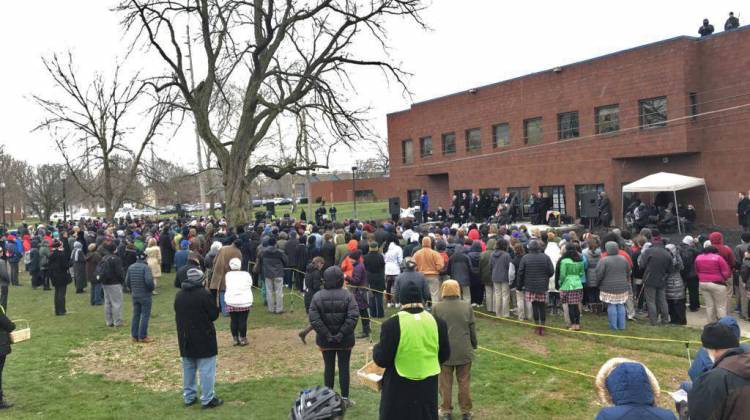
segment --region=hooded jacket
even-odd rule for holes
[[[449,258],[446,270],[451,279],[457,280],[462,287],[470,286],[471,282],[470,276],[471,268],[471,262],[468,256],[466,255],[464,247],[459,245],[455,249],[454,254]]]
[[[528,248],[530,253],[524,255],[521,260],[517,273],[518,289],[535,293],[546,293],[548,290],[550,277],[554,275],[555,271],[554,265],[549,257],[542,252],[540,240],[530,241]]]
[[[496,249],[492,254],[490,258],[491,276],[492,283],[510,283],[510,267],[512,263],[511,257],[509,253],[502,250]]]
[[[713,368],[696,379],[688,396],[688,411],[691,419],[723,420],[746,419],[750,410],[750,353],[741,348],[734,348],[728,350],[720,357],[716,361]]]
[[[308,315],[310,323],[317,334],[316,343],[321,349],[328,350],[351,349],[355,343],[354,332],[359,316],[359,308],[352,294],[347,290],[343,289],[343,275],[337,267],[330,267],[323,273],[323,288],[313,296]]]
[[[335,259],[334,264],[339,265],[343,262],[344,258],[351,251],[345,241],[345,237],[343,233],[335,234]]]
[[[210,292],[202,286],[201,282],[193,282],[186,280],[181,283],[181,290],[176,294],[174,306],[179,348],[181,357],[196,358],[206,358],[216,356],[218,352],[214,321],[218,318],[219,310]]]
[[[436,251],[431,248],[431,238],[427,236],[422,239],[422,245],[421,249],[414,253],[413,258],[417,265],[417,270],[426,276],[437,276],[444,266],[444,261],[441,255]]]
[[[600,290],[606,293],[617,294],[627,292],[629,287],[628,282],[628,277],[630,273],[630,266],[626,259],[620,255],[615,244],[612,249],[608,249],[608,255],[600,260],[596,268],[594,277],[595,281],[591,286],[598,286]]]
[[[672,263],[667,280],[665,293],[668,300],[679,300],[685,298],[685,286],[683,281],[681,272],[684,268],[682,259],[678,249],[674,244],[668,244],[666,247],[672,258]]]
[[[487,247],[486,251],[482,252],[480,259],[479,264],[480,279],[483,285],[488,286],[492,286],[492,274],[491,259],[492,255],[495,251],[496,240],[493,238],[488,240]]]
[[[730,268],[735,266],[735,257],[733,251],[729,247],[724,244],[723,235],[719,232],[713,232],[709,235],[709,239],[712,245],[718,249],[718,254],[723,258]]]
[[[673,413],[669,410],[655,406],[654,386],[658,386],[640,363],[632,362],[626,362],[618,365],[607,374],[603,376],[601,371],[597,376],[596,385],[600,394],[605,394],[614,406],[602,408],[596,416],[596,420],[637,419],[672,420],[676,419]]]

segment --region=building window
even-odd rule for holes
[[[466,130],[466,151],[475,151],[481,149],[481,130],[478,128],[475,128]]]
[[[413,153],[413,144],[412,140],[403,140],[402,143],[402,164],[413,164],[414,160]]]
[[[598,194],[604,191],[604,184],[583,184],[581,185],[575,185],[576,214],[577,219],[581,217],[582,198],[583,194],[588,193],[596,193],[597,197]]]
[[[456,137],[454,132],[449,133],[442,134],[442,150],[443,154],[451,154],[456,152]]]
[[[479,190],[479,194],[480,198],[484,198],[485,196],[491,199],[496,196],[498,196],[499,198],[500,193],[500,189],[498,188],[482,188],[480,189]],[[493,211],[494,213],[494,208]]]
[[[355,197],[356,201],[375,201],[375,196],[374,191],[370,189],[371,190],[356,190],[355,193]]]
[[[579,122],[578,111],[568,112],[558,114],[558,139],[560,140],[574,138],[579,136]]]
[[[565,186],[560,185],[558,186],[544,186],[540,187],[540,192],[542,195],[542,200],[547,199],[551,200],[551,205],[550,210],[558,211],[562,214],[566,214]]]
[[[509,145],[509,124],[505,123],[497,124],[492,127],[493,138],[492,142],[493,148],[495,148]]]
[[[543,133],[542,128],[542,117],[537,117],[524,120],[524,144],[540,144],[542,141],[542,137]]]
[[[405,207],[411,207],[420,205],[420,198],[422,190],[420,189],[412,189],[407,191],[407,206]]]
[[[596,134],[602,134],[619,131],[619,105],[615,104],[616,105],[610,105],[598,107],[595,110],[595,116]]]
[[[432,155],[432,140],[431,136],[426,136],[428,137],[424,137],[420,138],[420,156],[423,158],[428,157]]]
[[[666,126],[667,116],[667,97],[658,97],[656,98],[644,99],[639,101],[639,107],[640,127],[644,129],[660,127]]]
[[[690,115],[692,116],[692,120],[695,121],[697,118],[698,111],[697,94],[696,92],[690,92],[689,94],[690,110]]]

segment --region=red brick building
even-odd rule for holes
[[[347,174],[348,178],[342,177],[343,179],[316,180],[310,183],[311,197],[314,201],[319,197],[328,203],[348,201],[353,201],[353,187],[356,188],[357,201],[384,201],[395,194],[391,189],[389,178],[385,177],[358,178],[353,186],[351,174]]]
[[[605,190],[610,195],[616,222],[620,223],[621,186],[660,170],[705,178],[718,224],[736,226],[737,191],[750,189],[750,127],[750,26],[701,38],[683,36],[413,104],[410,109],[387,116],[392,194],[404,200],[415,197],[420,189],[427,189],[431,197],[431,207],[449,206],[452,193],[464,190],[478,193],[482,191],[516,192],[525,198],[532,192],[548,191],[559,209],[573,216],[577,213],[577,196],[584,191]],[[678,192],[678,202],[695,204],[700,222],[710,222],[706,194],[700,189]]]

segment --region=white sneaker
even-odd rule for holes
[[[392,305],[394,304],[389,302],[387,305],[388,308],[393,308],[394,305]]]

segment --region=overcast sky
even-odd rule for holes
[[[695,36],[703,18],[709,18],[719,32],[730,10],[746,24],[741,1],[696,1],[692,0],[607,2],[590,0],[568,1],[435,0],[423,15],[432,30],[423,31],[398,20],[389,26],[391,51],[394,61],[413,74],[408,84],[414,96],[406,99],[397,85],[362,74],[353,76],[359,86],[356,99],[372,107],[372,124],[383,138],[386,134],[386,113],[408,108],[411,102],[424,100],[624,49],[681,35]],[[110,10],[116,2],[108,0],[36,0],[4,2],[0,28],[3,61],[0,67],[2,86],[0,97],[0,141],[14,157],[34,163],[62,162],[49,136],[42,132],[30,133],[41,117],[38,107],[28,99],[33,92],[48,97],[51,85],[41,63],[41,57],[71,49],[82,72],[89,73],[108,69],[123,54],[124,46],[118,15]],[[161,140],[157,152],[167,154],[171,160],[195,164],[195,144],[190,130],[183,130],[178,137],[167,142]],[[344,169],[351,165],[351,153],[355,158],[366,158],[368,153],[338,150],[331,163],[333,168]],[[162,65],[156,57],[135,54],[129,65],[147,70]]]

